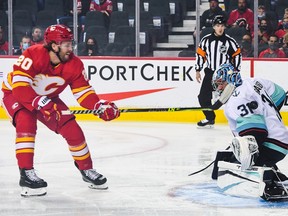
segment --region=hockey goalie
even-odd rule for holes
[[[285,91],[278,85],[268,80],[257,78],[250,78],[242,79],[240,73],[235,71],[231,64],[224,64],[217,70],[213,76],[212,83],[214,89],[221,95],[227,86],[229,86],[229,96],[225,95],[226,101],[225,100],[224,113],[228,120],[229,126],[234,136],[230,145],[230,151],[218,152],[216,158],[214,169],[212,174],[212,178],[217,180],[218,186],[226,192],[231,194],[248,196],[257,194],[262,198],[266,200],[280,200],[288,198],[288,193],[287,189],[288,178],[280,172],[276,164],[280,161],[284,159],[288,151],[288,132],[283,122],[279,111],[285,101],[286,95]]]

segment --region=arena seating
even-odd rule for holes
[[[192,21],[196,19],[195,15],[189,15],[187,14],[195,9],[196,0],[140,0],[140,31],[142,36],[150,42],[141,45],[141,55],[146,55],[151,56],[153,51],[157,49],[157,44],[166,43],[175,43],[180,40],[176,39],[177,35],[189,38],[188,35],[192,35],[194,31],[192,27],[186,32],[175,30],[177,27],[185,29],[188,23],[192,23],[188,25],[195,25]],[[118,40],[116,34],[118,27],[123,26],[128,26],[135,27],[135,0],[113,0],[113,11],[107,21],[102,12],[96,11],[87,11],[85,24],[78,25],[78,39],[79,43],[84,41],[86,37],[92,35],[97,39],[99,47],[108,54],[112,46],[115,54],[118,45],[110,45]],[[18,46],[23,35],[30,35],[33,27],[37,25],[43,29],[52,24],[61,23],[66,25],[73,29],[73,16],[67,16],[67,10],[64,10],[64,0],[45,0],[44,10],[37,7],[37,0],[14,0],[13,3],[13,45]],[[275,29],[279,28],[278,21],[282,19],[285,10],[288,6],[288,0],[276,0],[276,5],[271,3],[271,0],[258,0],[258,5],[264,5],[266,10],[266,18],[271,22]],[[226,30],[229,35],[235,38],[239,45],[244,32],[243,28],[231,28]],[[8,29],[8,17],[5,10],[0,10],[0,25]],[[229,1],[229,7],[225,9],[228,13],[237,7],[237,0]],[[201,30],[200,39],[205,35],[213,31],[212,27]],[[208,9],[209,4],[207,0],[201,0],[201,10]],[[252,10],[254,7],[253,1],[248,0],[249,6]],[[189,39],[186,45],[194,44],[194,40]],[[4,31],[7,36],[8,31]],[[206,4],[207,8],[202,7]],[[186,55],[185,53],[178,55]]]

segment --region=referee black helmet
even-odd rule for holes
[[[226,20],[225,20],[224,16],[220,15],[218,15],[214,17],[212,24],[213,26],[217,24],[224,24],[225,25],[226,24]]]

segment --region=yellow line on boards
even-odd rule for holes
[[[121,113],[121,116],[116,120],[114,121],[148,121],[154,122],[152,121],[159,122],[190,122],[195,123],[204,118],[202,111],[180,111],[178,112],[146,112],[140,113],[142,112],[128,113]],[[92,114],[79,114],[77,115],[76,116],[77,120],[94,121],[102,121],[102,120]],[[227,123],[226,116],[225,118],[223,110],[217,110],[215,111],[216,115],[216,123]],[[288,112],[281,112],[282,117],[285,125],[288,126]],[[3,108],[1,106],[0,111],[0,119],[4,120],[8,118]],[[79,107],[74,107],[71,109],[79,109]]]

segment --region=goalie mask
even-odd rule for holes
[[[214,73],[212,79],[212,83],[213,89],[221,94],[224,90],[227,85],[233,86],[236,87],[240,86],[242,83],[242,79],[240,73],[236,71],[235,70],[232,64],[228,63],[229,64],[222,64]]]

